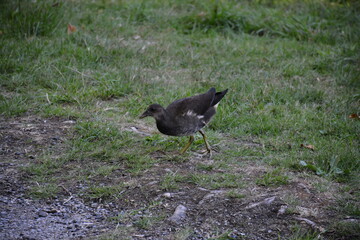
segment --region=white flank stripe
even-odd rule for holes
[[[189,111],[185,114],[188,116],[193,117],[197,116],[196,113],[192,112],[194,111],[188,110]]]

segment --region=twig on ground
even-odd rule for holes
[[[62,185],[60,184],[61,185],[57,185],[59,186],[69,194],[69,196],[72,196],[72,193],[66,188]]]
[[[46,97],[47,101],[50,105],[52,104],[50,100],[49,101],[49,97],[48,93],[46,93]]]

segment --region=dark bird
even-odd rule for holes
[[[208,92],[198,95],[177,100],[170,104],[166,109],[158,104],[152,104],[147,109],[139,118],[142,118],[150,116],[155,118],[157,127],[160,132],[166,135],[175,136],[190,136],[189,141],[180,152],[181,155],[187,150],[194,140],[194,134],[199,131],[203,137],[208,152],[211,156],[211,149],[206,139],[205,133],[202,129],[211,119],[215,115],[218,104],[228,91],[228,89],[221,92],[216,92],[215,88],[211,88]]]

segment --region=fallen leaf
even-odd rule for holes
[[[349,115],[349,118],[356,119],[360,120],[360,116],[359,115],[354,113],[354,114]]]
[[[76,32],[77,28],[76,30],[76,27],[70,24],[68,24],[67,29],[67,34],[72,34],[72,33]]]
[[[315,147],[314,146],[309,144],[307,145],[301,144],[300,147],[309,149],[313,151],[315,150]]]

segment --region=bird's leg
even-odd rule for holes
[[[194,140],[194,136],[191,135],[189,139],[189,141],[185,146],[180,152],[180,154],[183,154],[190,146]]]
[[[199,130],[199,131],[203,137],[206,147],[207,150],[211,157],[212,153],[211,148],[208,142],[207,143],[207,139],[204,132],[201,130]]]

